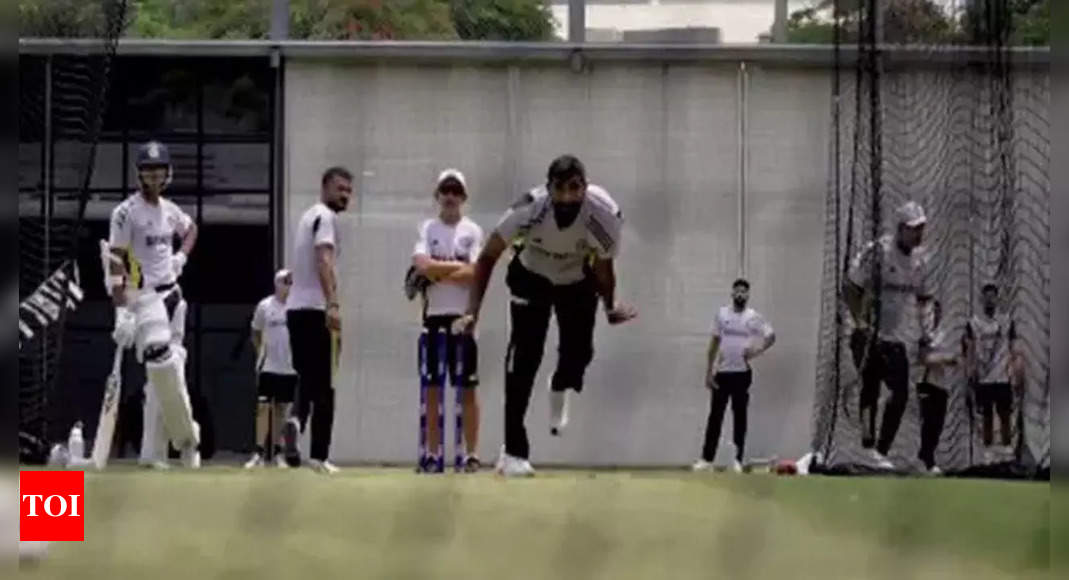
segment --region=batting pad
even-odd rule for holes
[[[193,418],[189,395],[186,387],[184,367],[185,353],[182,347],[172,346],[166,358],[160,362],[150,361],[146,362],[146,372],[163,414],[164,424],[169,438],[176,447],[181,448],[188,444],[199,445],[199,429]]]

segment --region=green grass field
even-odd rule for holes
[[[712,578],[896,578],[1042,578],[1049,568],[1051,489],[1047,484],[992,481],[859,478],[783,478],[766,475],[693,474],[682,472],[605,472],[549,471],[527,480],[505,480],[489,474],[418,476],[407,470],[351,469],[329,479],[306,470],[244,472],[236,468],[210,467],[197,472],[112,471],[86,474],[86,542],[53,545],[46,560],[20,574],[28,578],[129,579],[412,578],[603,578],[607,579]]]

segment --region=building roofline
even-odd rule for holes
[[[531,62],[568,63],[577,52],[589,61],[705,62],[744,62],[790,65],[831,66],[835,59],[835,47],[828,45],[734,44],[661,44],[534,42],[416,41],[348,41],[188,40],[122,39],[117,48],[118,54],[132,56],[189,57],[247,57],[270,56],[277,51],[282,57],[306,60],[323,59],[365,61],[398,60],[446,62]],[[911,47],[895,46],[880,49],[888,63],[950,65],[990,62],[995,53],[987,47]],[[104,43],[95,39],[33,39],[19,39],[19,55],[84,54],[101,53]],[[1007,50],[1013,64],[1048,67],[1051,61],[1050,47],[1018,47]],[[857,47],[841,47],[840,59],[852,62],[859,54]]]

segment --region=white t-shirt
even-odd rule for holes
[[[908,255],[902,252],[897,245],[893,236],[887,235],[868,245],[852,259],[848,276],[850,281],[863,288],[871,290],[871,274],[877,253],[880,252],[881,260],[880,320],[879,339],[908,343],[914,333],[910,331],[917,327],[917,296],[926,293],[925,280],[925,268],[927,261],[924,249],[920,247],[916,248]]]
[[[545,187],[539,187],[526,194],[506,212],[494,230],[507,242],[523,238],[524,248],[520,255],[520,261],[527,269],[548,279],[555,284],[562,285],[579,281],[584,278],[583,263],[592,254],[604,259],[614,258],[618,255],[623,221],[622,215],[616,203],[603,188],[590,184],[588,188],[578,216],[568,228],[559,229],[554,218],[551,199]]]
[[[291,375],[297,374],[292,365],[292,359],[289,336],[286,320],[286,304],[272,295],[260,301],[255,310],[251,325],[252,330],[261,332],[261,349],[257,356],[257,371],[276,374]]]
[[[982,383],[1010,383],[1010,343],[1016,339],[1016,327],[1006,314],[997,314],[993,317],[989,317],[982,312],[973,316],[968,323],[968,332],[974,340],[974,346],[976,357],[978,380]]]
[[[721,338],[717,355],[716,368],[717,372],[743,372],[750,369],[749,362],[744,358],[744,353],[747,348],[755,344],[754,339],[759,337],[765,339],[772,335],[773,329],[757,311],[748,307],[739,313],[733,306],[724,306],[719,309],[714,322],[714,336]]]
[[[476,223],[466,217],[462,217],[460,221],[453,225],[447,224],[439,218],[429,219],[422,222],[418,231],[418,238],[413,251],[413,255],[421,255],[443,261],[457,261],[470,264],[476,260],[483,244],[483,231]],[[470,288],[466,285],[442,281],[429,286],[426,293],[427,306],[425,314],[429,316],[444,315],[460,315],[465,312],[468,304]]]
[[[341,252],[336,225],[337,214],[320,201],[308,209],[302,216],[298,224],[294,238],[293,265],[292,270],[293,282],[286,305],[288,310],[305,309],[326,310],[326,299],[319,279],[316,256],[316,248],[325,245],[333,246],[336,260]]]
[[[110,225],[109,244],[115,248],[125,248],[137,266],[127,286],[150,288],[176,282],[172,264],[175,236],[185,236],[193,222],[189,215],[171,201],[161,197],[157,204],[149,204],[140,193],[135,193],[119,204],[112,212]]]

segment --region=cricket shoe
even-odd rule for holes
[[[181,459],[183,466],[189,469],[199,469],[201,466],[201,456],[197,444],[187,444],[181,451]]]
[[[498,470],[498,474],[507,477],[531,477],[535,475],[535,470],[527,459],[520,458],[505,454],[501,462]]]
[[[262,454],[258,453],[254,453],[252,457],[244,464],[244,469],[252,469],[263,466],[264,462]]]
[[[893,463],[883,454],[873,448],[870,453],[871,458],[875,462],[877,469],[888,470],[893,470],[895,467]]]
[[[552,436],[560,436],[567,425],[569,420],[568,414],[569,408],[569,390],[555,391],[551,389],[549,395],[550,421],[550,432]]]
[[[309,459],[309,465],[312,470],[320,474],[331,475],[338,473],[341,470],[326,460]]]
[[[298,446],[300,431],[300,423],[294,416],[287,420],[282,429],[283,447],[283,454],[285,462],[291,467],[299,467],[301,463],[300,453]]]
[[[736,458],[732,463],[731,469],[733,473],[740,474],[744,473],[744,468],[742,462]]]
[[[282,469],[288,469],[289,466],[282,454],[280,453],[275,455],[275,467]]]
[[[165,461],[160,460],[154,461],[150,461],[144,460],[138,462],[139,467],[148,470],[161,470],[159,471],[169,470],[171,467],[169,463]]]
[[[418,471],[421,473],[444,473],[444,462],[437,456],[428,454],[421,458]]]
[[[926,469],[925,473],[930,476],[937,477],[943,475],[943,471],[936,465],[934,465]]]
[[[699,459],[693,463],[690,469],[695,472],[709,472],[714,471],[714,464],[711,462],[703,459]]]
[[[477,456],[472,454],[466,457],[464,461],[463,468],[466,473],[475,473],[481,470],[482,466],[481,462]]]

